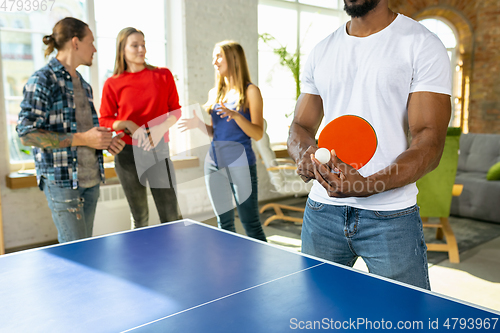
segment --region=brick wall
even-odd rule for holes
[[[455,26],[459,34],[459,51],[464,64],[463,66],[464,76],[470,76],[469,131],[475,133],[500,133],[500,0],[389,0],[389,5],[393,10],[415,19],[434,16],[444,18]]]

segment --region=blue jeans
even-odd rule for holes
[[[427,249],[424,238],[418,205],[395,211],[373,211],[344,206],[327,205],[308,199],[304,215],[302,230],[302,252],[344,265],[352,267],[358,257],[362,257],[371,273],[426,289],[430,289],[427,261]]]
[[[41,187],[48,201],[48,205],[52,212],[52,217],[58,231],[58,239],[60,243],[91,237],[92,235],[94,220],[99,193],[100,184],[90,188],[82,188],[74,189],[62,188],[45,180],[43,177],[40,181]]]
[[[219,228],[235,232],[235,227],[234,222],[235,218],[233,200],[233,195],[234,197],[239,216],[246,233],[250,237],[264,241],[267,241],[261,225],[258,203],[257,176],[257,170],[255,165],[250,166],[230,167],[220,169],[215,165],[211,163],[205,163],[205,179],[211,204],[216,215]]]

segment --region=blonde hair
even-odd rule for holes
[[[246,89],[251,81],[248,66],[243,48],[240,44],[234,41],[222,41],[215,45],[214,49],[218,47],[220,48],[227,63],[227,77],[233,81],[234,87],[233,87],[239,95],[239,99],[236,105],[237,110],[244,108],[246,101]],[[229,87],[227,85],[223,77],[216,71],[215,76],[215,92],[211,98],[209,95],[209,100],[205,106],[210,113],[214,106],[214,105],[222,102]]]
[[[144,38],[144,32],[132,27],[128,27],[121,30],[118,34],[116,44],[116,53],[114,70],[113,75],[119,75],[127,70],[127,65],[125,59],[125,49],[127,38],[131,35],[135,33],[140,33]],[[154,66],[150,65],[145,62],[144,64],[146,68],[151,69],[157,68]]]

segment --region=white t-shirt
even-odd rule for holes
[[[347,35],[346,24],[315,46],[308,58],[302,75],[302,93],[320,95],[323,101],[325,124],[342,115],[357,115],[368,121],[376,132],[378,144],[375,154],[369,162],[358,171],[365,177],[373,174],[389,166],[402,153],[408,148],[407,138],[408,128],[407,101],[410,93],[422,91],[451,95],[451,74],[450,61],[445,48],[440,39],[419,23],[403,15],[398,15],[390,25],[381,31],[364,38]],[[345,205],[365,209],[382,211],[403,209],[416,204],[417,187],[415,183],[367,197],[331,198],[318,182],[314,181],[309,197],[313,200],[326,204]]]

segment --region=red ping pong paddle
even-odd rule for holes
[[[376,134],[374,129],[369,122],[361,117],[353,115],[344,115],[333,120],[324,127],[319,136],[318,145],[321,148],[325,148],[330,151],[334,149],[338,157],[347,164],[358,170],[368,163],[375,153],[378,143]]]

